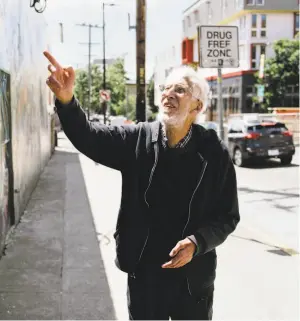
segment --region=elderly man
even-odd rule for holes
[[[48,85],[56,96],[57,112],[66,135],[78,150],[96,162],[120,171],[122,175],[122,199],[115,233],[116,247],[116,266],[128,274],[128,289],[127,293],[129,317],[134,320],[160,320],[167,319],[189,320],[193,319],[208,320],[212,318],[214,283],[216,272],[216,247],[224,242],[228,235],[233,232],[240,218],[239,214],[235,170],[226,148],[213,130],[206,130],[199,125],[193,124],[200,113],[205,110],[209,84],[191,68],[183,67],[176,69],[171,73],[162,89],[160,112],[160,121],[129,126],[107,126],[89,122],[73,94],[75,75],[73,68],[64,68],[46,51],[45,55],[51,63],[48,68],[51,74],[47,80]]]

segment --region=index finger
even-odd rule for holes
[[[44,55],[54,67],[59,68],[61,68],[61,66],[56,60],[48,51],[44,51]]]

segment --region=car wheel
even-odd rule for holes
[[[234,151],[233,160],[235,164],[236,165],[240,167],[244,166],[245,162],[244,157],[243,159],[242,150],[241,152],[240,148],[236,148]]]
[[[282,166],[283,165],[288,165],[290,164],[292,160],[292,156],[285,156],[280,158]]]

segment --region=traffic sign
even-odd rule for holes
[[[111,91],[109,90],[100,90],[99,92],[100,96],[100,100],[103,101],[109,102],[111,99]]]
[[[239,67],[239,57],[238,34],[238,27],[234,26],[200,26],[200,66],[204,68],[235,68]]]

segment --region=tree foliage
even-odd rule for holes
[[[275,56],[266,60],[264,74],[264,79],[258,78],[258,73],[256,76],[257,84],[265,85],[265,93],[264,102],[262,105],[263,108],[278,106],[279,107],[284,107],[288,84],[289,85],[299,86],[299,38],[294,40],[280,40],[274,43],[274,48]]]
[[[125,98],[126,74],[124,67],[124,62],[122,59],[118,59],[114,64],[107,66],[106,75],[106,88],[111,90],[111,98],[110,107],[109,107],[111,115],[115,115],[122,111],[122,106],[126,103]],[[99,98],[99,92],[103,87],[103,74],[98,65],[91,65],[91,112],[101,113],[101,108]],[[76,71],[75,95],[83,106],[88,107],[88,70],[84,69],[80,69]]]
[[[154,75],[152,75],[152,76],[150,79],[147,90],[148,103],[150,115],[151,120],[152,118],[153,120],[158,112],[158,107],[159,106],[155,105],[155,90]]]

